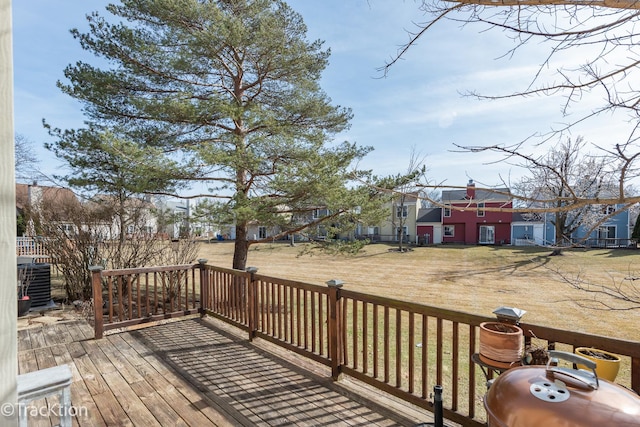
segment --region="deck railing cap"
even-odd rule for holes
[[[328,281],[325,283],[329,286],[333,287],[337,287],[339,288],[343,286],[344,282],[338,279],[332,279]]]

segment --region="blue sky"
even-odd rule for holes
[[[453,22],[444,22],[433,29],[383,78],[379,70],[408,38],[406,30],[415,30],[415,22],[424,22],[424,17],[413,0],[291,0],[289,5],[302,15],[308,27],[308,39],[323,39],[332,54],[321,84],[334,103],[351,108],[354,114],[351,128],[337,138],[376,148],[360,165],[382,175],[401,173],[407,169],[412,146],[424,157],[431,180],[451,185],[464,185],[470,178],[484,186],[501,185],[501,179],[516,179],[524,173],[521,169],[505,164],[495,164],[496,155],[456,153],[454,144],[465,145],[512,144],[537,131],[544,132],[560,120],[560,100],[545,98],[510,99],[502,101],[479,101],[460,94],[472,89],[486,93],[511,93],[526,86],[542,59],[540,46],[534,45],[511,58],[500,58],[513,44],[504,34],[496,31],[482,32],[483,28],[463,28]],[[50,138],[41,125],[43,118],[55,127],[74,128],[82,125],[83,119],[79,104],[56,89],[56,81],[63,78],[63,67],[78,60],[92,61],[68,32],[72,28],[86,29],[85,14],[95,10],[104,11],[105,0],[29,0],[13,2],[15,132],[27,137],[39,147]],[[581,130],[594,142],[612,137],[606,120]],[[50,174],[60,170],[60,164],[45,149],[37,149],[42,169]]]

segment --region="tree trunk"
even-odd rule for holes
[[[240,270],[245,270],[247,260],[249,245],[247,238],[247,228],[246,224],[238,224],[236,230],[236,237],[235,241],[233,263],[232,268]]]

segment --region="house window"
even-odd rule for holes
[[[401,217],[406,218],[408,215],[408,206],[404,205],[402,206],[397,206],[396,209],[396,217],[400,218]]]
[[[601,239],[614,239],[616,236],[616,227],[614,226],[603,226],[598,229],[598,238]]]
[[[495,227],[493,226],[480,226],[479,231],[479,243],[482,244],[491,244],[495,243]]]
[[[455,233],[455,227],[451,225],[445,225],[443,228],[443,235],[446,237],[454,237]]]
[[[407,239],[408,235],[408,227],[404,226],[405,227],[397,227],[396,232],[396,239],[399,240],[402,238],[404,242]]]
[[[480,217],[484,217],[485,215],[485,210],[484,212],[485,204],[484,202],[481,202],[477,204],[477,216]]]
[[[75,226],[72,224],[62,224],[61,226],[63,233],[67,236],[72,236],[76,234],[75,230]]]
[[[328,215],[329,213],[328,209],[324,208],[322,209],[314,209],[313,212],[313,219],[317,219],[322,218]]]
[[[451,208],[449,206],[445,206],[443,209],[443,216],[446,217],[451,217]]]
[[[611,245],[616,245],[616,226],[603,226],[598,228],[598,237],[597,246],[603,247],[607,247]]]
[[[610,215],[616,212],[616,208],[615,205],[606,205],[603,211],[605,212],[602,212],[606,215]]]
[[[259,226],[258,230],[259,238],[261,239],[265,239],[267,236],[267,230],[266,226]]]

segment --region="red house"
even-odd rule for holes
[[[470,180],[465,189],[442,191],[442,220],[443,228],[442,243],[481,244],[510,244],[511,223],[512,215],[511,211],[500,211],[496,209],[511,209],[513,205],[511,196],[508,188],[485,189],[476,189],[474,182]]]

